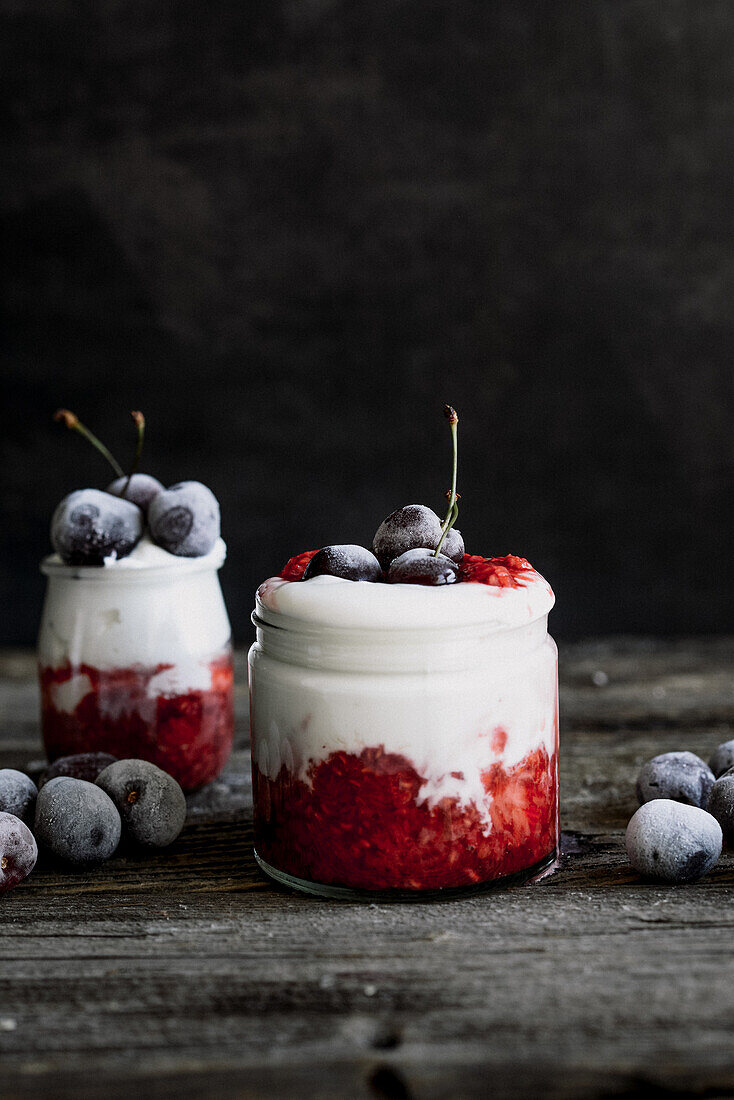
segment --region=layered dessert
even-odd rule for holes
[[[539,875],[554,865],[558,841],[558,791],[557,650],[547,631],[547,617],[555,599],[548,584],[523,557],[466,555],[462,537],[452,524],[458,510],[454,482],[445,521],[423,505],[409,505],[388,517],[376,532],[371,549],[342,544],[300,554],[258,588],[254,617],[258,638],[250,653],[251,715],[256,854],[266,873],[289,885],[319,893],[419,893],[466,888]]]
[[[198,482],[183,482],[167,490],[150,476],[135,473],[101,490],[78,490],[62,501],[52,520],[52,542],[56,551],[41,563],[48,582],[38,646],[43,738],[49,758],[99,750],[121,758],[145,758],[167,771],[188,791],[218,776],[230,753],[233,739],[233,672],[230,627],[217,575],[227,552],[219,533],[219,509],[213,494]]]

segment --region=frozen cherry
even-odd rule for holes
[[[659,799],[670,799],[705,809],[714,780],[713,772],[699,756],[687,751],[675,751],[658,755],[643,764],[637,777],[636,790],[638,800],[642,804]]]
[[[143,533],[144,518],[139,506],[108,493],[93,489],[83,489],[71,493],[60,502],[53,515],[51,526],[51,541],[55,550],[65,563],[72,565],[102,565],[107,558],[118,559],[127,556],[139,541]]]
[[[36,864],[38,851],[35,839],[27,825],[18,817],[10,813],[0,812],[0,893],[12,888],[26,878]]]
[[[310,560],[303,575],[304,581],[322,574],[356,581],[376,582],[382,580],[382,571],[378,560],[372,552],[361,546],[352,544],[332,545],[321,548]]]
[[[709,765],[715,777],[718,778],[734,766],[734,740],[730,740],[719,745],[712,755],[709,761]]]
[[[39,792],[36,806],[35,833],[38,843],[60,859],[79,866],[90,866],[108,859],[117,849],[121,834],[121,822],[119,813],[109,796],[95,784],[65,776],[59,776],[48,781]]]
[[[176,484],[158,493],[149,504],[148,517],[152,537],[156,543],[174,555],[186,557],[197,557],[205,555],[211,551],[220,533],[220,511],[218,501],[212,492],[200,482],[189,481]]]
[[[12,769],[0,769],[0,811],[18,817],[28,825],[32,822],[38,790],[34,782],[25,773]]]
[[[416,548],[405,552],[391,563],[387,577],[388,583],[398,583],[417,584],[429,586],[451,584],[458,580],[459,572],[457,564],[442,554],[435,556],[433,551],[427,548]]]
[[[664,798],[658,798],[643,804],[631,818],[626,831],[626,849],[630,864],[642,874],[662,881],[684,883],[693,882],[709,872],[716,864],[722,851],[722,829],[716,818],[699,807]]]
[[[142,846],[160,848],[170,845],[179,835],[184,825],[187,810],[185,797],[180,786],[172,776],[148,761],[128,758],[112,764],[98,776],[96,783],[112,800],[120,814],[126,835]]]
[[[117,757],[105,752],[86,752],[57,758],[43,773],[39,782],[39,789],[52,779],[61,776],[71,777],[93,783],[101,771],[116,761]]]
[[[139,506],[145,514],[153,497],[164,489],[162,483],[152,476],[144,473],[135,473],[129,478],[125,476],[116,478],[107,487],[106,492],[130,501]]]
[[[451,528],[448,532],[441,547],[441,553],[458,564],[462,561],[465,555],[465,544],[460,532],[455,528]]]
[[[722,828],[724,835],[730,839],[734,836],[734,768],[730,768],[716,779],[711,790],[706,810],[717,819]]]
[[[428,547],[435,550],[441,536],[441,522],[437,514],[428,507],[418,504],[410,504],[395,511],[383,521],[377,530],[373,539],[372,549],[383,569],[387,569],[393,560],[409,550]]]

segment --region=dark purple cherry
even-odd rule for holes
[[[34,831],[38,844],[59,858],[79,866],[92,866],[109,858],[118,847],[121,834],[121,818],[113,802],[101,788],[89,782],[66,776],[56,776],[43,785],[37,798]]]
[[[46,768],[39,780],[39,789],[52,779],[60,776],[64,776],[87,781],[93,783],[101,772],[111,764],[117,761],[117,757],[105,752],[87,752],[58,758]]]
[[[32,871],[37,859],[38,851],[35,839],[27,825],[16,816],[5,812],[0,812],[0,894],[14,887]]]
[[[73,492],[63,499],[54,512],[51,524],[51,541],[54,548],[64,562],[71,565],[103,565],[105,558],[118,559],[128,556],[143,535],[144,518],[140,508],[133,503],[110,494],[93,489],[84,489]]]
[[[160,492],[152,499],[148,513],[149,526],[153,540],[169,552],[177,556],[194,557],[204,556],[211,551],[220,535],[220,510],[218,502],[213,493],[200,482],[188,481],[178,483]]]
[[[35,783],[25,773],[12,769],[0,769],[0,812],[15,816],[30,826],[33,820],[37,795],[38,791]]]
[[[146,512],[153,497],[164,489],[162,483],[152,476],[144,473],[135,473],[130,478],[126,476],[118,477],[107,486],[106,492],[130,501]]]
[[[390,566],[387,576],[388,583],[417,584],[429,586],[457,583],[459,572],[457,564],[442,554],[434,557],[434,551],[428,548],[414,548],[404,553],[394,560]]]
[[[460,563],[465,555],[465,546],[464,541],[459,530],[455,528],[451,528],[448,532],[441,548],[441,553],[455,562]]]
[[[157,848],[167,847],[178,837],[185,823],[187,808],[185,796],[178,782],[170,775],[149,761],[134,759],[119,760],[102,771],[96,781],[96,785],[107,794],[117,808],[122,821],[124,833],[138,844],[148,847]]]
[[[320,575],[327,575],[355,581],[377,582],[382,580],[382,571],[379,562],[373,553],[364,547],[352,543],[342,545],[332,545],[321,548],[310,560],[303,576],[304,581]]]
[[[382,522],[374,536],[372,549],[383,569],[387,569],[392,561],[408,550],[429,547],[435,550],[441,536],[441,521],[435,512],[426,506],[418,504],[410,504],[395,511]]]

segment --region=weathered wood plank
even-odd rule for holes
[[[238,748],[223,780],[190,799],[190,822],[172,851],[157,855],[122,854],[95,872],[71,873],[47,863],[0,903],[0,1096],[24,1098],[51,1091],[58,1097],[122,1096],[134,1088],[145,1097],[433,1097],[642,1095],[653,1088],[719,1095],[734,1091],[734,1060],[729,1043],[734,1012],[734,959],[730,947],[734,856],[727,854],[713,875],[695,887],[669,888],[641,883],[625,862],[622,829],[635,805],[632,782],[638,762],[661,749],[686,746],[707,755],[734,722],[734,706],[725,706],[734,675],[734,640],[650,644],[622,640],[569,648],[563,655],[564,736],[562,790],[566,854],[561,870],[541,884],[447,903],[357,905],[297,897],[262,880],[251,854],[251,807],[244,691],[238,694]],[[0,764],[21,763],[40,752],[34,716],[33,663],[26,654],[0,657]],[[596,687],[593,675],[604,670],[610,682]],[[662,712],[656,686],[670,693]]]

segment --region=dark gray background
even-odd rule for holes
[[[696,632],[731,630],[734,605],[731,529],[734,295],[734,5],[727,2],[447,0],[211,0],[25,0],[1,0],[2,87],[10,149],[0,186],[0,227],[9,258],[4,265],[1,640],[33,641],[42,597],[36,562],[47,549],[47,523],[57,499],[74,488],[108,481],[102,461],[50,420],[57,405],[73,407],[123,457],[132,450],[131,408],[143,408],[150,426],[144,467],[167,482],[194,477],[209,483],[220,498],[230,555],[223,577],[236,636],[246,640],[254,586],[293,553],[329,542],[368,541],[383,516],[404,502],[423,501],[439,509],[449,478],[449,437],[440,409],[450,400],[461,412],[460,524],[471,552],[525,554],[552,580],[559,598],[553,628],[560,637],[615,631]]]

